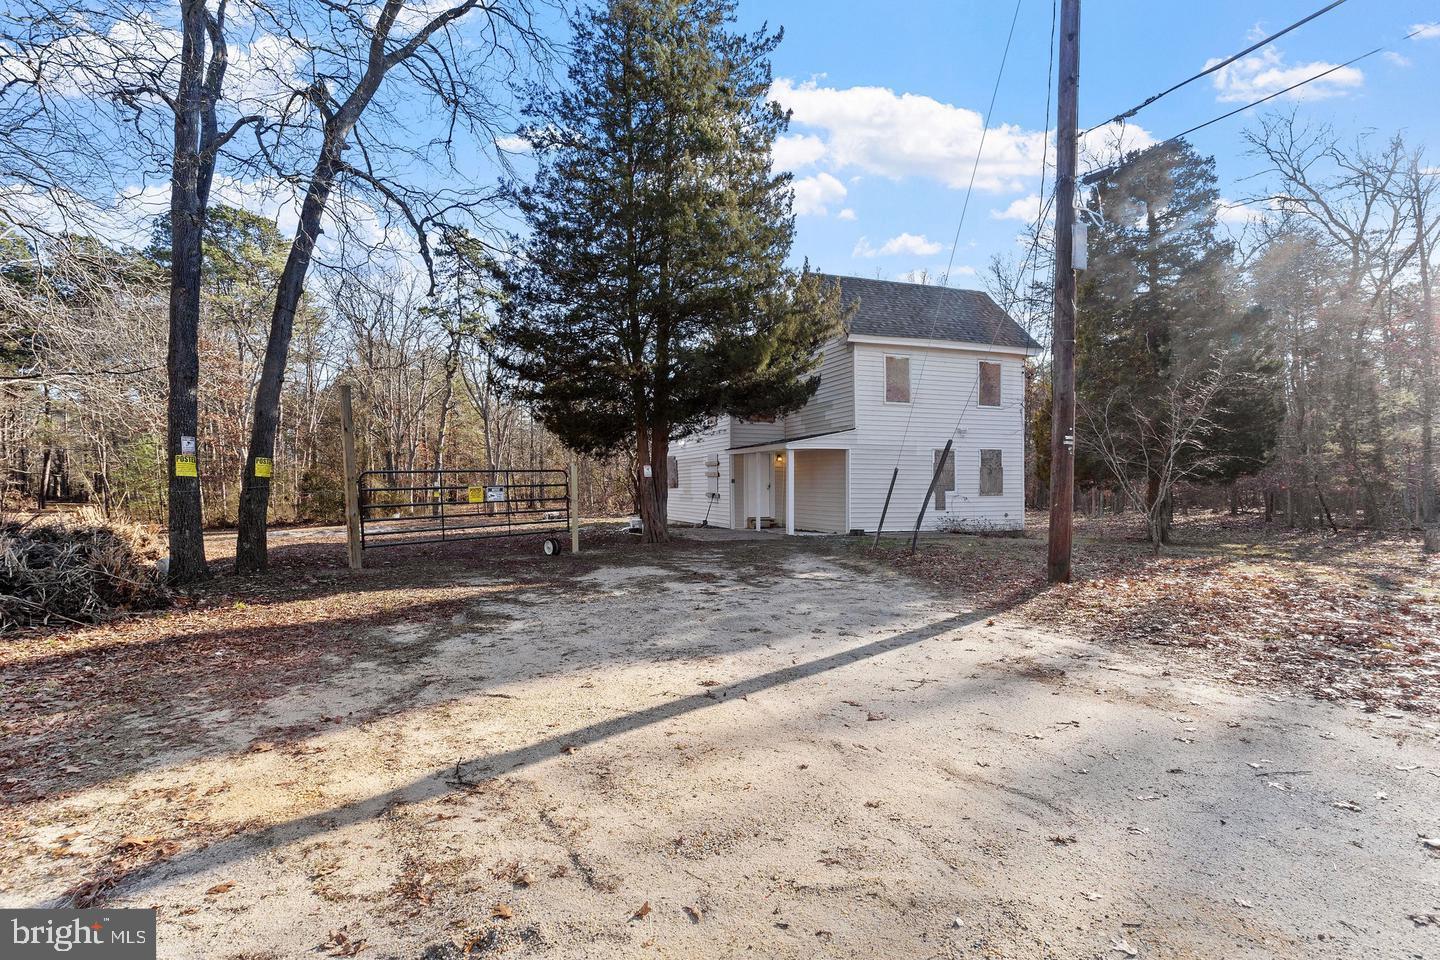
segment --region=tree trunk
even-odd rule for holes
[[[1324,496],[1323,492],[1317,486],[1316,493],[1317,499],[1324,518],[1328,523],[1334,533],[1339,533],[1338,526],[1334,520]]]
[[[49,480],[51,471],[52,449],[47,445],[42,455],[39,482],[36,492],[37,511],[42,511],[46,509],[49,486]]]
[[[1417,181],[1415,192],[1416,237],[1422,300],[1420,340],[1421,356],[1421,455],[1420,514],[1422,524],[1434,524],[1440,517],[1440,496],[1435,488],[1437,482],[1434,449],[1434,422],[1436,405],[1440,400],[1435,393],[1435,332],[1437,318],[1434,307],[1427,232],[1428,228],[1422,190]]]
[[[635,479],[638,511],[642,521],[644,543],[663,543],[669,540],[667,522],[666,509],[665,452],[668,448],[668,442],[652,442],[651,426],[642,424],[637,431]],[[654,462],[657,449],[661,451],[658,463]],[[647,466],[651,475],[646,477]]]
[[[203,78],[206,8],[202,0],[186,0],[182,4],[183,39],[175,115],[171,191],[171,273],[167,359],[167,440],[169,576],[175,582],[191,581],[209,575],[204,552],[202,503],[199,476],[181,475],[181,456],[193,457],[194,470],[185,470],[198,474],[199,450],[183,440],[198,437],[198,349],[204,225],[209,180],[201,154],[205,97]]]
[[[306,193],[295,238],[277,287],[277,294],[254,405],[254,417],[241,488],[236,551],[236,571],[243,574],[263,571],[267,564],[267,516],[270,493],[270,477],[255,477],[256,459],[273,457],[288,350],[305,279],[320,232],[320,222],[338,170],[340,145],[332,139],[325,146]]]
[[[1152,526],[1152,536],[1158,536],[1157,550],[1158,554],[1158,543],[1170,544],[1170,528],[1173,522],[1173,496],[1169,488],[1162,491],[1159,474],[1153,474],[1147,479],[1146,510]]]

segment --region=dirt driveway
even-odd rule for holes
[[[1431,957],[1440,955],[1440,857],[1420,839],[1440,835],[1440,748],[1427,721],[1172,676],[1158,652],[1130,653],[1032,629],[999,613],[979,613],[912,580],[803,543],[698,543],[640,558],[632,551],[561,559],[542,582],[471,568],[434,588],[446,596],[376,625],[355,616],[288,689],[225,703],[204,686],[206,670],[264,672],[263,663],[187,663],[187,688],[115,716],[68,786],[13,796],[0,827],[0,903],[11,907],[89,898],[115,906],[157,906],[163,957],[457,956],[632,957]],[[9,738],[5,750],[36,750],[43,730]],[[56,725],[83,709],[54,690]]]

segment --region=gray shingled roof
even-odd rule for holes
[[[821,280],[838,282],[845,307],[859,301],[850,320],[850,333],[870,336],[950,340],[999,346],[1038,349],[1039,345],[983,291],[836,275],[820,274]]]

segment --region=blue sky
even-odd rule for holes
[[[740,27],[784,27],[786,36],[775,55],[773,97],[794,111],[793,127],[776,149],[776,164],[794,172],[798,233],[792,259],[832,272],[906,280],[921,270],[938,279],[949,255],[1015,0],[900,0],[886,4],[838,4],[816,0],[739,0]],[[1412,144],[1431,144],[1429,166],[1440,169],[1440,113],[1433,102],[1440,77],[1440,0],[1351,0],[1235,65],[1144,110],[1124,132],[1131,148],[1173,134],[1383,44],[1392,49],[1260,109],[1297,109],[1304,121],[1330,125],[1343,137],[1404,131]],[[1324,5],[1322,0],[1085,0],[1081,36],[1081,124],[1091,126]],[[979,287],[992,255],[1018,252],[1017,236],[1038,206],[1043,143],[1053,160],[1053,104],[1046,110],[1053,0],[1023,0],[950,283]],[[306,57],[237,13],[228,86],[242,107],[285,101],[270,88],[309,83]],[[117,163],[121,213],[83,206],[89,228],[121,242],[142,243],[149,237],[149,218],[167,207],[168,185],[159,165]],[[1246,154],[1241,134],[1258,116],[1251,111],[1192,136],[1196,148],[1217,158],[1222,197],[1234,201],[1263,191],[1260,161]],[[287,235],[294,229],[296,197],[274,178],[226,168],[217,183],[217,199],[273,214]],[[424,168],[401,148],[388,164],[402,181],[490,188],[497,172],[487,148],[460,146],[455,175]],[[352,205],[345,221],[370,244],[391,248],[401,260],[416,260],[414,241],[401,221]],[[429,118],[404,84],[388,92],[392,122],[419,140]],[[161,54],[179,49],[172,25],[162,21],[119,25],[152,36]],[[1227,210],[1230,228],[1241,229],[1247,209]],[[545,9],[558,40],[565,31],[555,8]],[[498,215],[494,227],[517,227],[513,216]],[[171,5],[155,0],[156,16],[173,15]],[[1404,39],[1417,25],[1431,25],[1422,35]],[[517,154],[516,167],[523,175],[530,165]],[[17,208],[28,197],[8,197]]]
[[[918,269],[942,272],[956,231],[979,130],[1014,9],[1011,0],[960,3],[931,0],[842,6],[817,0],[740,1],[741,24],[784,26],[785,38],[774,59],[777,98],[796,111],[790,137],[776,156],[796,173],[798,228],[795,256],[827,271],[899,279]],[[1352,0],[1229,69],[1171,95],[1136,116],[1130,142],[1164,138],[1380,45],[1396,55],[1378,55],[1264,107],[1297,108],[1305,120],[1330,124],[1342,136],[1403,130],[1412,143],[1429,143],[1432,166],[1440,167],[1440,115],[1433,100],[1440,85],[1440,28],[1408,41],[1401,39],[1416,25],[1440,22],[1437,0]],[[1080,113],[1082,127],[1097,123],[1324,5],[1320,0],[1207,0],[1185,4],[1160,0],[1087,0],[1083,8]],[[1034,209],[1025,199],[1038,191],[1040,134],[1054,119],[1045,115],[1051,0],[1024,0],[952,276],[954,286],[978,286],[992,253],[1013,251],[1020,221],[1001,217]],[[1223,198],[1239,200],[1254,189],[1261,162],[1245,154],[1241,133],[1256,111],[1250,111],[1192,136],[1197,149],[1216,156]]]

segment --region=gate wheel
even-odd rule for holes
[[[543,551],[546,556],[555,556],[559,554],[561,549],[560,541],[556,538],[551,537],[544,540],[542,545]]]

